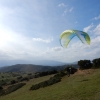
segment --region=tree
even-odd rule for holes
[[[92,67],[92,64],[90,60],[81,60],[77,62],[79,63],[77,64],[81,67],[78,68],[83,69],[88,69]]]
[[[100,66],[100,58],[96,58],[98,59],[95,59],[91,62],[93,62],[93,67],[95,68],[99,68]]]

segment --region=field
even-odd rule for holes
[[[100,69],[88,69],[90,70],[86,70],[80,71],[80,70],[74,74],[69,77],[68,76],[64,76],[61,81],[61,82],[55,84],[44,88],[41,88],[37,90],[30,91],[29,89],[32,85],[43,81],[49,79],[52,75],[42,77],[33,79],[29,80],[31,81],[26,82],[26,85],[21,88],[17,90],[16,91],[4,96],[0,97],[0,100],[100,100]]]

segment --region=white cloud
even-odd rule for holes
[[[83,59],[93,59],[97,57],[99,57],[100,49],[100,44],[99,46],[100,42],[100,36],[97,37],[92,39],[91,40],[91,44],[90,45],[86,45],[80,42],[79,44],[79,42],[75,43],[69,48],[70,50],[68,51],[72,51],[67,54],[67,55],[68,57],[65,57],[71,59],[75,61],[76,59],[76,61],[81,59],[85,60]],[[73,56],[71,57],[69,57],[69,55],[70,56]]]
[[[69,12],[72,12],[73,11],[73,7],[69,9]]]
[[[1,27],[0,28],[0,59],[7,59],[5,60],[10,59],[27,59],[33,56],[34,57],[35,55],[36,57],[37,51],[39,55],[39,50],[37,49],[37,45],[33,43],[32,39],[23,35],[19,33],[17,33],[11,30],[6,28],[6,31],[5,28]]]
[[[38,42],[50,43],[54,40],[52,39],[54,38],[48,39],[36,38],[34,38],[31,40]]]
[[[55,47],[50,50],[54,51],[61,51],[62,49],[62,47]]]
[[[68,6],[63,3],[62,3],[57,6],[59,7],[65,7]]]
[[[100,35],[100,24],[98,24],[94,30],[93,30],[95,34],[96,34]]]
[[[91,32],[91,28],[95,27],[94,26],[93,22],[92,24],[91,24],[83,29],[83,31],[87,32]]]
[[[97,25],[97,26],[92,23],[93,24],[91,24],[83,29],[83,31],[92,33],[93,36],[98,35],[100,35],[100,24]]]
[[[81,43],[81,41],[79,41],[75,43],[74,42],[71,46],[69,42],[69,46],[66,48],[59,47],[47,48],[47,49],[43,55],[44,56],[48,59],[57,60],[57,61],[66,62],[77,61],[82,59],[82,60],[86,59],[90,59],[91,60],[96,58],[99,57],[100,49],[100,44],[99,46],[100,42],[100,36],[97,37],[92,39],[91,38],[91,43],[92,44],[88,45]],[[60,52],[57,52],[58,51]]]
[[[66,11],[65,9],[62,15],[64,15],[62,16],[66,15],[67,11],[68,12],[67,8]]]
[[[69,9],[65,9],[62,15],[64,15],[62,16],[66,15],[66,13],[70,12],[70,14],[73,10],[73,7],[71,8],[68,10]]]
[[[96,20],[100,19],[100,15],[94,18]]]
[[[59,51],[61,51],[63,48],[60,46],[51,48],[48,47],[47,50],[43,53],[53,53]]]

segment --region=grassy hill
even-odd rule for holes
[[[100,100],[100,69],[88,69],[90,70],[86,70],[80,71],[80,70],[74,74],[69,77],[67,76],[63,77],[61,82],[55,84],[47,87],[38,89],[39,90],[30,91],[29,88],[34,84],[41,82],[50,78],[51,76],[51,75],[43,77],[33,79],[27,82],[26,85],[14,92],[4,96],[0,97],[0,100]]]

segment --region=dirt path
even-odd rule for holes
[[[95,70],[96,69],[88,69],[82,70],[78,69],[78,71],[74,74],[76,75],[81,74],[85,75],[89,74],[93,74]]]

